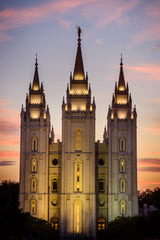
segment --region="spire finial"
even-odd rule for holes
[[[78,41],[79,45],[81,41],[81,35],[82,31],[80,27],[81,26],[76,26],[76,27],[78,31]]]
[[[37,53],[36,54],[36,59],[35,66],[37,67],[38,66]]]
[[[123,67],[123,62],[122,53],[121,53],[120,66]]]

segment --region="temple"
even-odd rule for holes
[[[95,141],[96,107],[95,99],[92,96],[91,86],[88,82],[88,75],[84,70],[83,60],[81,46],[81,30],[78,26],[78,45],[73,73],[70,73],[70,77],[66,92],[66,97],[62,99],[62,141],[54,141],[55,136],[53,127],[51,127],[49,107],[46,104],[44,89],[42,83],[40,84],[38,72],[38,62],[36,56],[35,71],[32,84],[30,82],[29,92],[26,96],[25,108],[22,104],[21,115],[21,132],[20,155],[20,192],[19,197],[20,207],[23,212],[30,212],[31,215],[49,221],[52,227],[60,232],[60,239],[79,237],[80,236],[91,239],[96,239],[97,231],[102,231],[107,228],[107,223],[119,216],[132,216],[138,214],[137,189],[137,118],[136,108],[132,106],[132,100],[128,85],[125,81],[124,74],[122,56],[120,62],[120,71],[118,83],[115,83],[115,87],[111,103],[108,109],[106,125],[104,127],[103,142]]]

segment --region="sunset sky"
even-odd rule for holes
[[[29,84],[33,79],[36,52],[38,55],[38,65],[40,81],[44,83],[44,88],[46,97],[46,101],[50,108],[51,122],[54,126],[56,139],[61,139],[61,105],[63,96],[66,96],[66,89],[69,79],[70,71],[73,71],[77,45],[77,33],[76,26],[81,26],[82,30],[82,52],[85,71],[88,71],[89,83],[91,83],[92,96],[95,96],[96,106],[96,140],[102,140],[104,127],[107,123],[107,115],[108,107],[111,102],[114,89],[115,81],[118,81],[119,73],[120,54],[123,54],[125,80],[129,83],[129,89],[132,95],[133,106],[136,105],[138,116],[137,128],[138,178],[138,190],[145,190],[147,187],[153,189],[158,186],[160,187],[160,0],[33,0],[0,0],[0,115],[0,182],[5,179],[9,180],[19,181],[19,160],[20,138],[20,115],[21,105],[25,103],[25,97],[29,88]]]

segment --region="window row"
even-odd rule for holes
[[[31,161],[31,172],[33,173],[37,173],[38,168],[38,164],[37,159],[33,158]],[[55,165],[59,164],[58,163],[58,159],[56,158],[55,158],[52,160],[52,164]]]
[[[122,178],[123,179],[120,179],[119,185],[119,189],[120,193],[125,193],[126,191],[126,180]],[[100,177],[99,180],[98,184],[98,188],[99,192],[104,192],[105,190],[104,181],[104,177]]]

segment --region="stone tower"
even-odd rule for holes
[[[74,235],[82,235],[86,237],[92,237],[94,240],[96,233],[96,205],[95,182],[95,101],[91,102],[91,90],[89,85],[88,87],[88,74],[85,77],[81,49],[81,30],[78,26],[78,45],[73,77],[70,74],[70,83],[67,87],[66,98],[66,103],[63,98],[62,107],[62,152],[61,175],[61,208],[60,212],[61,238]]]
[[[20,206],[24,212],[30,212],[34,216],[48,220],[48,161],[50,122],[50,117],[48,105],[46,109],[45,96],[42,83],[40,87],[38,72],[38,67],[37,58],[36,58],[34,78],[32,85],[30,82],[29,92],[26,96],[26,105],[24,109],[22,105],[21,116],[21,135],[20,158],[20,192],[19,196]]]
[[[128,86],[125,82],[123,68],[122,58],[121,58],[119,79],[118,83],[118,87],[115,83],[115,90],[113,95],[112,104],[108,111],[108,170],[109,168],[108,175],[108,220],[110,221],[121,215],[131,216],[137,214],[137,146],[137,133],[136,135],[137,125],[136,126],[137,116],[136,110],[135,106],[132,110],[132,101]]]
[[[39,84],[37,56],[36,58],[34,78],[32,84],[30,82],[29,93],[26,97],[25,107],[22,106],[21,113],[21,134],[20,157],[20,192],[19,197],[20,207],[23,212],[29,212],[33,216],[47,220],[50,224],[52,228],[60,232],[60,239],[81,237],[95,240],[97,231],[102,231],[107,228],[107,224],[118,216],[132,216],[138,214],[137,193],[137,117],[136,108],[132,106],[132,98],[124,78],[122,58],[120,64],[120,71],[118,85],[116,82],[111,106],[109,106],[107,121],[107,125],[104,129],[103,142],[99,141],[95,142],[95,115],[96,109],[95,100],[91,98],[91,89],[88,83],[88,74],[84,72],[83,61],[81,47],[81,30],[78,26],[78,43],[74,69],[73,73],[70,74],[70,82],[67,86],[66,97],[62,102],[62,141],[58,140],[55,143],[54,136],[54,130],[50,131],[50,118],[49,109],[46,105],[43,84]]]

